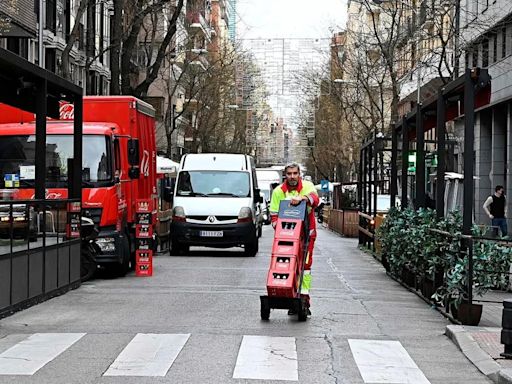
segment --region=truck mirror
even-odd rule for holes
[[[140,169],[138,167],[134,167],[132,166],[129,170],[128,174],[131,180],[132,179],[138,179],[140,175]]]
[[[138,139],[129,139],[127,144],[128,152],[128,161],[131,166],[135,166],[139,165],[139,143]]]

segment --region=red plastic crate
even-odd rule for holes
[[[153,269],[152,264],[153,253],[152,250],[136,250],[136,265],[135,269],[136,273],[136,276],[152,276]]]
[[[150,224],[137,224],[136,227],[136,232],[135,237],[138,238],[146,238],[144,239],[152,238],[153,232],[153,226]]]
[[[153,272],[152,262],[148,262],[150,263],[136,263],[136,276],[143,277],[147,277],[152,276]]]
[[[300,220],[296,220],[288,219],[284,220],[278,219],[276,225],[276,229],[274,237],[276,239],[286,240],[287,239],[293,239],[298,240],[301,238],[303,231],[303,227],[304,223]]]
[[[289,239],[284,240],[276,238],[275,237],[272,249],[272,255],[288,255],[297,256],[301,254],[302,248],[302,244],[299,240]]]

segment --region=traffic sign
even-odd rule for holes
[[[321,180],[321,190],[324,191],[329,191],[329,181],[327,180]]]

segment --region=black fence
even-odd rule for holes
[[[478,325],[485,304],[502,304],[502,300],[492,300],[493,295],[487,295],[491,291],[508,291],[510,287],[510,268],[512,260],[512,240],[491,235],[493,231],[486,227],[481,227],[481,235],[464,235],[460,232],[452,233],[436,229],[429,229],[430,234],[435,240],[436,246],[432,248],[430,241],[428,256],[423,259],[406,260],[398,267],[384,263],[388,272],[404,284],[422,294],[424,298],[461,323],[469,325]]]
[[[16,200],[0,201],[0,317],[76,287],[80,285],[80,239],[79,235],[80,203],[79,199],[68,199],[64,200]]]

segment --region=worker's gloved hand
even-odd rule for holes
[[[276,227],[277,221],[273,221],[271,224],[274,230]]]
[[[304,198],[305,197],[297,196],[299,197],[294,197],[290,200],[290,204],[294,206],[299,205]]]

